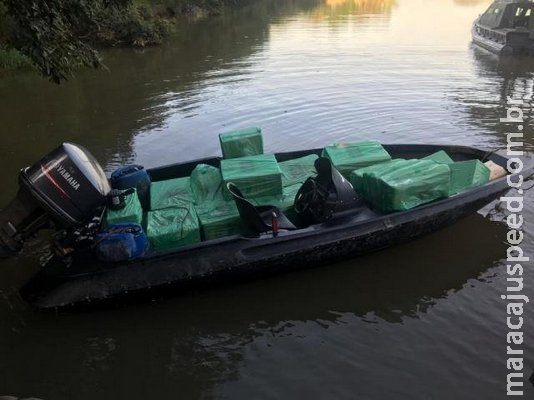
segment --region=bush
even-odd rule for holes
[[[213,13],[222,5],[240,3],[249,0],[11,0],[0,0],[0,67],[6,69],[25,67],[31,64],[44,76],[57,83],[61,82],[81,66],[98,68],[104,66],[94,45],[142,47],[159,44],[170,32],[176,22],[172,18],[178,15],[191,13],[195,10],[207,10]]]
[[[114,9],[102,11],[106,14],[99,16],[101,22],[98,30],[91,34],[92,40],[97,43],[112,46],[132,46],[143,47],[151,45],[160,44],[165,36],[170,32],[172,25],[169,21],[160,17],[155,17],[150,8],[144,5],[133,5],[124,10],[114,8]]]
[[[17,50],[12,48],[6,49],[0,48],[0,69],[5,70],[28,69],[33,67],[31,60],[26,56],[22,54]]]

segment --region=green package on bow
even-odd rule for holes
[[[227,202],[223,201],[219,202],[204,203],[196,207],[203,238],[205,240],[210,240],[243,233],[244,229],[237,207],[233,200]]]
[[[190,184],[196,204],[201,204],[205,202],[218,201],[222,201],[222,178],[220,170],[218,168],[204,164],[198,164],[191,174]]]
[[[438,163],[448,164],[452,164],[454,162],[451,158],[444,150],[440,150],[440,151],[434,153],[426,157],[422,158],[424,160],[430,160],[434,161]]]
[[[196,213],[192,205],[162,209],[162,210],[151,211],[147,213],[147,235],[152,247],[159,250],[163,250],[190,244],[196,243],[200,241],[200,232],[198,220]]]
[[[449,165],[451,172],[451,182],[449,195],[453,195],[474,187],[480,186],[488,182],[490,177],[490,169],[479,160],[469,160],[465,161],[455,162]]]
[[[106,221],[108,225],[112,224],[121,223],[136,223],[141,224],[143,215],[143,210],[137,194],[136,192],[132,193],[132,194],[125,196],[125,207],[119,210],[112,210],[108,208],[106,217]]]
[[[284,187],[291,186],[298,183],[303,184],[309,177],[316,176],[317,173],[314,164],[318,157],[317,155],[313,154],[307,156],[277,163],[279,166],[282,173],[282,181]]]
[[[245,197],[249,198],[266,196],[282,194],[282,174],[274,155],[270,154],[260,155],[224,160],[221,161],[221,172],[225,187],[224,192],[225,199],[230,200],[231,196],[226,188],[227,183],[232,182],[238,187]]]
[[[261,130],[262,129],[255,127],[219,134],[219,137],[223,158],[228,159],[263,154],[263,140]]]
[[[448,196],[450,183],[450,167],[445,164],[439,164],[430,160],[408,160],[390,168],[379,176],[364,174],[364,187],[365,198],[374,208],[383,212],[401,211],[408,210],[423,204]]]
[[[353,170],[390,160],[391,157],[378,141],[362,141],[362,142],[343,144],[333,144],[324,148],[323,152],[323,156],[329,158],[339,172],[347,178]]]
[[[151,183],[150,192],[151,210],[158,210],[170,207],[179,206],[185,206],[194,203],[193,193],[191,188],[189,176],[184,178],[179,178],[162,181],[153,182]]]

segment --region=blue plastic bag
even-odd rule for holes
[[[149,242],[147,237],[143,230],[141,225],[137,224],[128,224],[116,224],[107,226],[107,228],[99,233],[96,238],[96,255],[99,260],[107,262],[115,262],[132,260],[144,256],[149,248]]]

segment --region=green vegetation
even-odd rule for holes
[[[113,7],[106,11],[106,18],[101,18],[101,23],[97,29],[89,33],[92,42],[109,46],[127,46],[144,47],[150,45],[160,44],[163,38],[168,34],[172,27],[171,23],[167,18],[155,16],[152,9],[148,5],[143,4],[139,5],[135,5],[122,9]]]
[[[76,68],[80,66],[91,66],[96,68],[102,66],[100,58],[89,42],[91,33],[99,30],[102,21],[106,20],[106,13],[116,9],[126,9],[131,5],[128,0],[1,0],[3,12],[3,36],[1,40],[4,47],[16,49],[29,58],[43,75],[58,83],[63,80]]]
[[[199,10],[217,10],[225,3],[235,4],[238,0],[4,0],[0,0],[0,69],[17,69],[32,65],[44,76],[57,83],[66,80],[78,67],[87,67],[100,68],[104,66],[95,46],[126,46],[141,47],[160,44],[172,29],[177,20],[176,16],[184,14],[199,14]]]
[[[4,70],[7,71],[12,70],[29,69],[34,67],[30,59],[26,56],[22,54],[17,50],[13,48],[4,49],[0,48],[0,70]]]

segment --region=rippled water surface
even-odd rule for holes
[[[17,258],[0,263],[0,394],[51,399],[300,398],[423,399],[501,399],[506,392],[506,307],[500,295],[506,291],[506,229],[500,212],[487,216],[491,206],[449,228],[408,244],[335,265],[139,305],[84,314],[57,314],[33,310],[19,299],[16,289],[36,270],[44,252],[32,244]],[[457,143],[502,150],[509,127],[498,122],[505,114],[507,96],[534,101],[534,60],[501,60],[470,45],[470,23],[488,6],[488,1],[448,0],[391,0],[259,1],[241,10],[230,10],[217,18],[184,23],[165,45],[140,51],[121,49],[103,52],[110,72],[84,71],[64,86],[57,87],[30,74],[0,76],[1,204],[14,196],[18,169],[35,161],[61,141],[71,140],[89,147],[108,171],[125,162],[136,161],[148,167],[219,153],[218,132],[254,125],[262,127],[267,151],[320,147],[332,142],[375,139],[391,143]],[[534,367],[534,315],[530,306],[525,317],[525,397],[532,397],[534,390],[528,379]],[[528,194],[524,214],[526,226],[525,252],[533,256],[534,202]],[[534,300],[533,263],[526,263],[524,292]],[[534,151],[533,127],[526,126],[525,150]],[[530,119],[531,106],[524,107]]]

